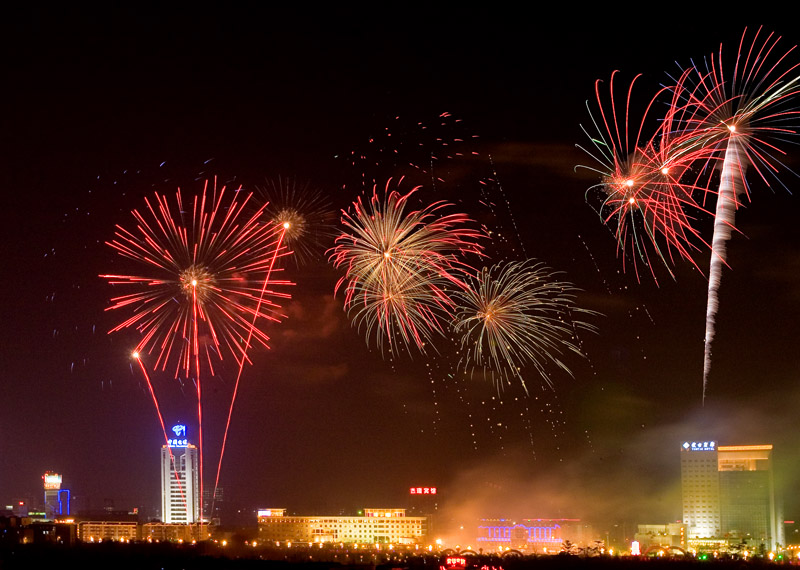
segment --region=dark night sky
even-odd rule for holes
[[[447,381],[446,356],[384,361],[347,322],[333,288],[338,275],[322,263],[290,273],[295,282],[286,322],[267,330],[274,340],[271,351],[257,351],[245,375],[221,479],[229,501],[246,507],[273,506],[304,512],[400,504],[411,484],[438,485],[451,512],[466,516],[575,516],[600,521],[656,522],[679,518],[678,443],[689,438],[776,444],[782,483],[788,491],[798,482],[797,376],[800,363],[794,324],[800,316],[800,202],[779,187],[773,192],[754,181],[753,199],[739,215],[723,281],[709,400],[700,406],[706,282],[697,269],[678,263],[674,281],[661,270],[659,284],[623,271],[613,240],[583,196],[595,179],[572,166],[590,161],[576,148],[595,81],[620,68],[627,79],[643,71],[643,85],[655,87],[678,62],[704,56],[724,41],[733,48],[747,21],[720,28],[659,23],[586,14],[576,23],[567,9],[550,20],[521,21],[513,14],[404,13],[398,16],[278,14],[226,8],[219,14],[132,9],[109,12],[27,11],[8,21],[3,36],[2,186],[5,205],[0,352],[0,501],[39,495],[41,473],[57,469],[84,506],[98,508],[109,498],[120,508],[139,506],[150,513],[158,503],[160,430],[149,398],[126,356],[135,337],[105,334],[119,316],[103,312],[113,292],[97,276],[120,262],[104,243],[152,191],[198,190],[206,176],[249,188],[280,176],[310,182],[343,208],[358,195],[361,172],[380,178],[408,176],[405,188],[422,183],[421,198],[447,198],[478,218],[477,184],[493,167],[517,222],[518,236],[499,220],[510,243],[559,270],[582,290],[580,305],[601,312],[598,335],[583,338],[588,360],[569,359],[575,378],[554,373],[555,390],[543,389],[532,372],[528,397],[512,386],[501,397],[483,381]],[[399,148],[398,161],[426,162],[434,151],[440,186],[404,165],[351,163],[345,158],[355,149],[372,159],[386,149]],[[211,384],[208,406],[209,458],[213,452],[233,374],[225,369]],[[166,377],[158,379],[166,409],[191,425],[192,396]],[[462,146],[479,154],[470,159],[448,159],[439,142],[477,134]],[[787,519],[799,516],[800,503],[787,495]],[[783,179],[791,190],[800,183],[788,172]],[[709,253],[700,252],[697,264],[707,267]],[[797,151],[791,147],[787,163],[797,165]],[[710,236],[708,218],[697,225]],[[786,49],[800,38],[785,36]]]

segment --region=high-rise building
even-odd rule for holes
[[[186,437],[186,426],[179,424],[171,428],[176,437],[168,439],[168,444],[162,446],[161,453],[162,517],[164,523],[193,523],[201,521],[198,460],[198,450]]]
[[[58,516],[70,514],[70,491],[67,489],[61,489],[62,479],[62,475],[48,471],[43,475],[44,501],[44,509],[46,518],[52,520]]]
[[[784,542],[781,515],[775,495],[772,461],[772,445],[750,445],[722,446],[713,441],[683,442],[681,454],[681,467],[683,506],[683,522],[687,525],[689,539],[723,539],[731,543],[744,541],[753,546],[762,544],[771,549]]]
[[[683,508],[683,523],[686,524],[689,538],[712,538],[721,536],[719,489],[717,450],[716,442],[712,441],[703,442],[684,442],[681,451],[681,481]]]

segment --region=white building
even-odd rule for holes
[[[721,537],[720,507],[717,444],[713,440],[703,442],[683,442],[681,450],[681,481],[683,508],[683,522],[687,527],[688,539]]]
[[[176,425],[171,428],[176,437],[168,439],[168,445],[163,445],[161,451],[162,522],[170,524],[190,524],[201,521],[198,460],[198,449],[186,439],[186,427],[182,425]]]

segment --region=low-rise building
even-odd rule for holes
[[[477,545],[485,551],[512,549],[530,553],[557,553],[561,551],[563,544],[567,541],[579,548],[587,547],[594,539],[593,533],[590,526],[583,523],[578,519],[522,519],[518,521],[509,519],[481,519],[476,540]]]
[[[135,521],[82,521],[78,523],[78,539],[84,542],[113,541],[135,541],[140,539],[140,529],[139,524]]]
[[[305,516],[286,515],[286,509],[259,509],[258,514],[259,542],[283,543],[287,542],[306,543],[336,543],[414,545],[421,544],[427,534],[428,517],[407,517],[403,508],[366,508],[362,516],[335,516],[331,515]]]
[[[210,536],[210,529],[209,525],[187,524],[149,523],[142,525],[141,539],[157,542],[190,542],[203,540],[207,540]]]
[[[687,525],[680,523],[669,523],[665,524],[639,524],[633,539],[639,542],[641,551],[644,552],[650,548],[656,547],[669,548],[676,547],[685,550],[687,549]]]

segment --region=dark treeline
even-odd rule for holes
[[[442,565],[442,556],[397,556],[368,563],[357,563],[346,555],[336,562],[322,552],[309,549],[298,549],[292,552],[233,548],[222,554],[219,549],[204,545],[150,544],[122,544],[109,542],[101,544],[86,544],[69,547],[58,545],[28,545],[0,546],[0,569],[23,568],[40,568],[58,565],[62,567],[87,569],[102,568],[148,570],[207,569],[245,569],[286,570],[297,568],[312,570],[340,569],[367,570],[439,570]],[[713,559],[702,561],[691,558],[650,559],[644,558],[585,557],[562,554],[554,556],[532,556],[507,558],[479,555],[467,557],[467,570],[567,570],[573,568],[592,570],[620,569],[637,570],[646,565],[648,570],[678,570],[710,565],[719,568],[757,567],[772,563],[762,559],[741,560],[729,559]]]

